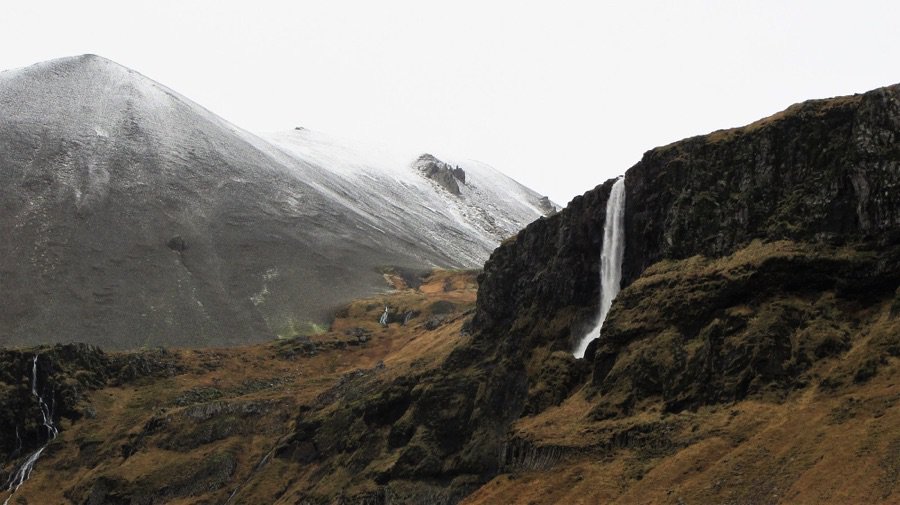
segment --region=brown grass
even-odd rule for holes
[[[497,477],[463,502],[468,505],[503,503],[536,505],[540,504],[729,503],[754,504],[900,504],[900,360],[889,357],[869,383],[849,384],[835,392],[818,387],[816,382],[781,401],[752,400],[666,415],[658,404],[641,405],[632,417],[594,422],[588,416],[593,403],[580,391],[558,406],[515,423],[514,432],[537,446],[568,447],[567,456],[550,470],[509,473]],[[811,371],[811,377],[826,377],[872,354],[871,343],[881,338],[900,338],[899,324],[886,303],[871,319],[850,350],[838,358],[822,361]],[[663,438],[671,445],[643,447],[626,443],[611,447],[604,443],[613,435],[636,427],[657,425],[671,428]]]
[[[473,308],[477,289],[474,272],[435,272],[416,290],[398,281],[394,292],[352,303],[324,334],[309,337],[316,342],[347,341],[346,330],[359,327],[371,331],[371,340],[363,345],[324,351],[313,357],[285,357],[278,352],[290,341],[236,348],[206,349],[183,349],[173,351],[190,370],[174,377],[97,390],[88,397],[97,416],[63,424],[63,431],[36,466],[33,477],[22,486],[10,503],[54,505],[72,503],[65,495],[85,496],[91,482],[101,476],[138,483],[155,477],[168,478],[166,471],[199,467],[214,454],[227,453],[236,459],[236,469],[226,485],[197,495],[168,500],[171,504],[223,503],[237,483],[245,482],[261,459],[288,433],[301,405],[308,404],[338,381],[341,375],[352,370],[371,368],[383,360],[388,376],[402,374],[415,361],[418,366],[433,366],[461,342],[460,330],[466,310]],[[157,446],[163,436],[193,428],[201,422],[182,415],[195,405],[177,405],[190,391],[218,391],[218,398],[206,403],[263,404],[269,410],[263,415],[243,422],[255,422],[253,434],[234,434],[185,451],[163,449]],[[241,494],[244,503],[275,503],[275,497],[282,496],[278,503],[294,503],[288,500],[302,488],[295,487],[315,472],[315,465],[299,466],[272,459],[264,468],[265,478],[251,480]],[[383,328],[377,321],[385,305],[422,312],[405,327],[395,323]],[[435,301],[453,302],[456,311],[447,315],[445,323],[430,332],[423,325],[430,315],[429,308]],[[138,451],[125,459],[121,447],[134,443],[144,431],[145,424],[156,417],[169,420],[162,433],[144,433],[145,440]]]

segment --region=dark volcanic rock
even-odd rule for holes
[[[182,372],[183,368],[174,355],[164,350],[110,355],[93,346],[81,344],[59,344],[54,346],[22,350],[0,350],[0,456],[7,461],[23,455],[46,442],[46,432],[42,425],[42,418],[37,401],[32,392],[33,380],[32,376],[33,358],[37,356],[36,389],[52,407],[52,415],[57,426],[62,418],[73,421],[90,414],[91,409],[84,401],[86,392],[109,385],[121,385],[144,377],[167,377]]]
[[[635,280],[646,267],[664,258],[684,258],[694,255],[727,256],[756,238],[771,240],[784,239],[834,244],[868,240],[884,245],[900,241],[900,84],[859,95],[806,102],[742,128],[715,132],[651,150],[626,173],[625,261],[623,268],[623,286]],[[599,295],[599,263],[606,203],[612,180],[574,199],[560,214],[534,222],[495,251],[486,265],[480,281],[478,307],[473,326],[478,330],[495,333],[514,327],[558,349],[573,345],[594,316]],[[557,333],[545,327],[562,314],[571,324],[558,323]]]
[[[684,258],[698,254],[710,256],[727,255],[756,238],[842,243],[865,239],[887,242],[900,241],[900,84],[859,95],[804,102],[771,117],[743,127],[691,138],[649,151],[626,175],[626,247],[623,277],[626,283],[636,279],[644,268],[663,258]]]
[[[669,412],[716,403],[738,401],[752,395],[780,399],[791,390],[802,387],[812,380],[803,373],[818,361],[845,353],[864,328],[859,314],[861,307],[873,313],[890,300],[900,280],[900,247],[894,246],[875,254],[844,248],[837,250],[785,242],[756,243],[723,260],[694,259],[654,265],[620,294],[595,346],[591,386],[598,395],[594,415],[603,418],[626,413],[643,399],[660,398]],[[868,345],[866,355],[877,360],[891,351],[876,344]]]
[[[466,175],[464,170],[458,166],[455,166],[453,170],[452,171],[453,176],[462,183],[465,184],[466,182]]]
[[[600,399],[593,415],[600,418],[622,414],[644,398],[661,397],[671,411],[802,386],[804,370],[817,360],[846,351],[854,331],[845,321],[854,319],[828,297],[854,301],[854,306],[875,307],[891,296],[900,280],[896,246],[900,225],[900,85],[855,96],[807,102],[749,126],[689,139],[651,151],[625,174],[626,200],[624,286],[638,280],[647,267],[665,259],[674,260],[699,255],[719,258],[739,251],[755,240],[788,239],[809,245],[784,257],[762,245],[737,255],[733,271],[693,276],[691,263],[674,263],[665,281],[639,283],[621,292],[604,327],[604,336],[590,345],[587,356],[593,363],[592,384]],[[564,392],[568,378],[541,349],[568,350],[583,335],[595,316],[599,289],[599,262],[606,201],[613,180],[573,200],[559,215],[536,221],[495,251],[482,273],[474,329],[477,335],[499,339],[499,344],[524,349],[542,364],[530,378],[529,413],[554,402],[553,386]],[[742,257],[755,254],[773,256],[759,265]],[[834,252],[833,245],[856,244],[856,248]],[[799,292],[805,302],[784,297]],[[888,345],[876,353],[888,355],[892,346]]]
[[[479,278],[479,291],[473,329],[484,334],[505,334],[510,328],[518,333],[524,346],[549,345],[552,350],[569,350],[573,348],[579,335],[587,331],[594,316],[599,295],[599,267],[607,200],[614,181],[610,180],[596,189],[572,200],[566,209],[552,216],[535,221],[495,250]]]

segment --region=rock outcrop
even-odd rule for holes
[[[756,239],[794,241],[834,245],[862,242],[884,245],[900,241],[900,84],[858,95],[805,102],[747,126],[688,139],[646,152],[642,160],[626,172],[626,239],[623,285],[631,284],[650,265],[664,259],[683,259],[697,254],[713,257],[729,255]],[[575,198],[560,214],[534,222],[496,250],[484,268],[474,329],[488,333],[500,333],[511,327],[560,349],[574,344],[570,333],[578,333],[590,317],[599,297],[599,262],[606,203],[613,180]],[[547,323],[564,313],[571,324],[555,334],[547,334]]]
[[[457,166],[454,167],[438,159],[432,155],[427,153],[422,155],[414,162],[413,166],[418,170],[427,178],[435,181],[441,187],[450,193],[457,196],[461,194],[459,186],[460,183],[465,184],[466,180],[465,171]]]
[[[645,270],[637,280],[621,292],[599,338],[587,351],[594,362],[589,386],[596,403],[591,416],[601,419],[634,413],[645,400],[660,401],[665,412],[674,412],[753,397],[782,401],[789,393],[822,380],[806,372],[828,358],[839,358],[847,370],[835,369],[818,385],[845,381],[846,374],[858,381],[858,374],[900,355],[900,320],[884,322],[884,307],[890,304],[900,283],[900,246],[891,246],[875,252],[849,247],[838,248],[785,241],[767,243],[756,241],[734,254],[716,259],[698,256],[685,260],[660,262]],[[844,355],[855,345],[853,357]]]
[[[25,350],[0,350],[0,423],[0,454],[10,459],[21,456],[45,442],[46,433],[41,423],[42,418],[37,400],[32,392],[33,380],[37,379],[37,391],[51,406],[50,414],[56,424],[62,419],[73,421],[92,414],[90,407],[83,403],[85,393],[109,385],[119,386],[141,378],[170,376],[181,370],[169,352],[162,350],[126,354],[110,355],[93,346],[82,344],[58,344],[51,347],[42,347]],[[37,368],[33,370],[35,356],[37,356]]]
[[[557,207],[553,204],[547,196],[542,196],[538,201],[538,205],[543,211],[545,216],[550,216],[554,214],[558,211]]]
[[[897,260],[900,216],[900,86],[890,86],[861,95],[806,102],[748,126],[689,139],[649,151],[626,175],[626,242],[623,285],[630,285],[617,300],[601,338],[587,349],[600,417],[622,414],[642,399],[658,395],[673,410],[722,401],[731,401],[768,388],[784,390],[796,385],[811,362],[846,350],[852,329],[835,320],[836,330],[810,336],[804,325],[828,324],[821,311],[832,315],[843,302],[875,307],[892,297],[899,281]],[[552,352],[570,349],[592,323],[599,297],[599,262],[606,201],[613,181],[609,181],[576,199],[559,214],[533,223],[495,251],[482,274],[473,331],[500,346],[519,350],[532,370]],[[692,274],[692,257],[721,258],[733,266]],[[767,245],[746,249],[754,241],[790,240],[789,254]],[[890,344],[872,351],[875,362],[896,351]],[[544,386],[538,373],[529,376],[531,393]],[[785,300],[792,293],[805,297],[799,305]],[[663,260],[671,262],[646,274],[647,268]]]
[[[866,240],[885,244],[900,241],[900,84],[858,95],[804,102],[775,115],[741,128],[719,131],[651,150],[626,175],[626,260],[623,273],[627,283],[637,278],[644,268],[664,258],[684,258],[694,255],[721,256],[730,254],[755,238],[837,244]]]

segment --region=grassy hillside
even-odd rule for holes
[[[400,375],[410,368],[433,367],[464,338],[459,332],[465,315],[474,305],[476,291],[474,274],[466,272],[436,272],[411,289],[400,276],[389,276],[399,289],[386,296],[356,301],[341,312],[327,332],[248,347],[168,351],[161,359],[156,351],[123,355],[111,354],[112,361],[131,355],[171,364],[165,373],[142,375],[121,382],[113,378],[97,388],[81,387],[72,419],[62,418],[60,438],[52,442],[36,466],[33,477],[21,487],[9,503],[53,504],[74,503],[223,503],[235,492],[232,503],[295,503],[287,498],[301,493],[316,480],[317,465],[299,464],[271,456],[283,439],[294,431],[296,415],[313,406],[324,406],[353,392],[346,385],[359,376],[373,376],[383,380]],[[48,380],[60,384],[93,374],[112,374],[115,368],[106,362],[82,363],[68,355],[65,362],[50,365],[49,356],[61,355],[57,347],[14,351],[29,362],[33,353],[42,353],[42,362],[55,369]],[[409,315],[405,325],[398,321],[383,327],[378,322],[387,304],[392,320]],[[29,389],[31,381],[25,375],[19,384],[4,384],[5,390]],[[11,472],[13,461],[7,461],[2,470]],[[89,347],[80,351],[92,355]]]
[[[753,283],[749,299],[734,294],[715,307],[724,287],[758,277],[772,265],[790,264],[796,275],[802,262],[866,261],[867,254],[845,248],[819,252],[791,242],[755,243],[732,256],[715,260],[699,257],[659,263],[623,292],[611,316],[610,334],[641,335],[625,345],[605,378],[587,375],[560,395],[554,371],[571,358],[539,350],[528,372],[530,398],[542,398],[509,429],[495,475],[443,478],[439,453],[458,421],[456,388],[472,369],[453,369],[454,355],[474,345],[465,328],[476,294],[474,273],[438,272],[419,282],[388,275],[399,289],[387,296],[357,301],[345,308],[326,332],[249,347],[109,355],[116,359],[145,355],[152,373],[114,374],[100,387],[82,388],[71,419],[63,418],[61,436],[49,446],[32,476],[10,502],[51,504],[374,503],[558,504],[629,503],[896,503],[900,498],[900,359],[900,293],[871,291],[864,296],[844,286],[765,289]],[[692,379],[680,393],[649,387],[653,370],[665,374],[686,353],[700,356],[713,330],[730,324],[722,345],[772,356],[759,342],[784,339],[784,370],[773,372],[769,360],[752,361],[740,373],[756,373],[741,394],[726,394],[728,381]],[[46,380],[77,381],[93,365],[63,366]],[[449,388],[444,403],[420,405],[430,397],[417,389]],[[710,397],[697,383],[714,384],[719,396]],[[378,324],[386,306],[390,309],[388,327]],[[423,410],[444,427],[416,417]],[[684,336],[686,320],[693,321],[693,336]],[[431,478],[422,474],[432,464]]]

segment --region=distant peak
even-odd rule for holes
[[[113,104],[122,104],[129,100],[130,106],[140,109],[156,109],[169,107],[175,102],[183,103],[204,116],[213,115],[198,105],[156,81],[136,71],[107,58],[91,53],[87,53],[44,61],[3,73],[2,85],[42,108],[45,114],[57,117],[74,114],[76,109],[109,107]],[[151,119],[152,113],[143,114],[143,119]]]
[[[48,60],[36,65],[55,64],[95,64],[99,63],[104,64],[112,64],[118,66],[122,66],[114,61],[99,55],[91,53],[86,53],[86,54],[64,57]]]
[[[112,60],[96,54],[90,53],[60,59],[60,61],[70,60],[68,62],[84,65],[89,65],[93,66],[102,65],[114,67],[131,71],[129,68]]]

